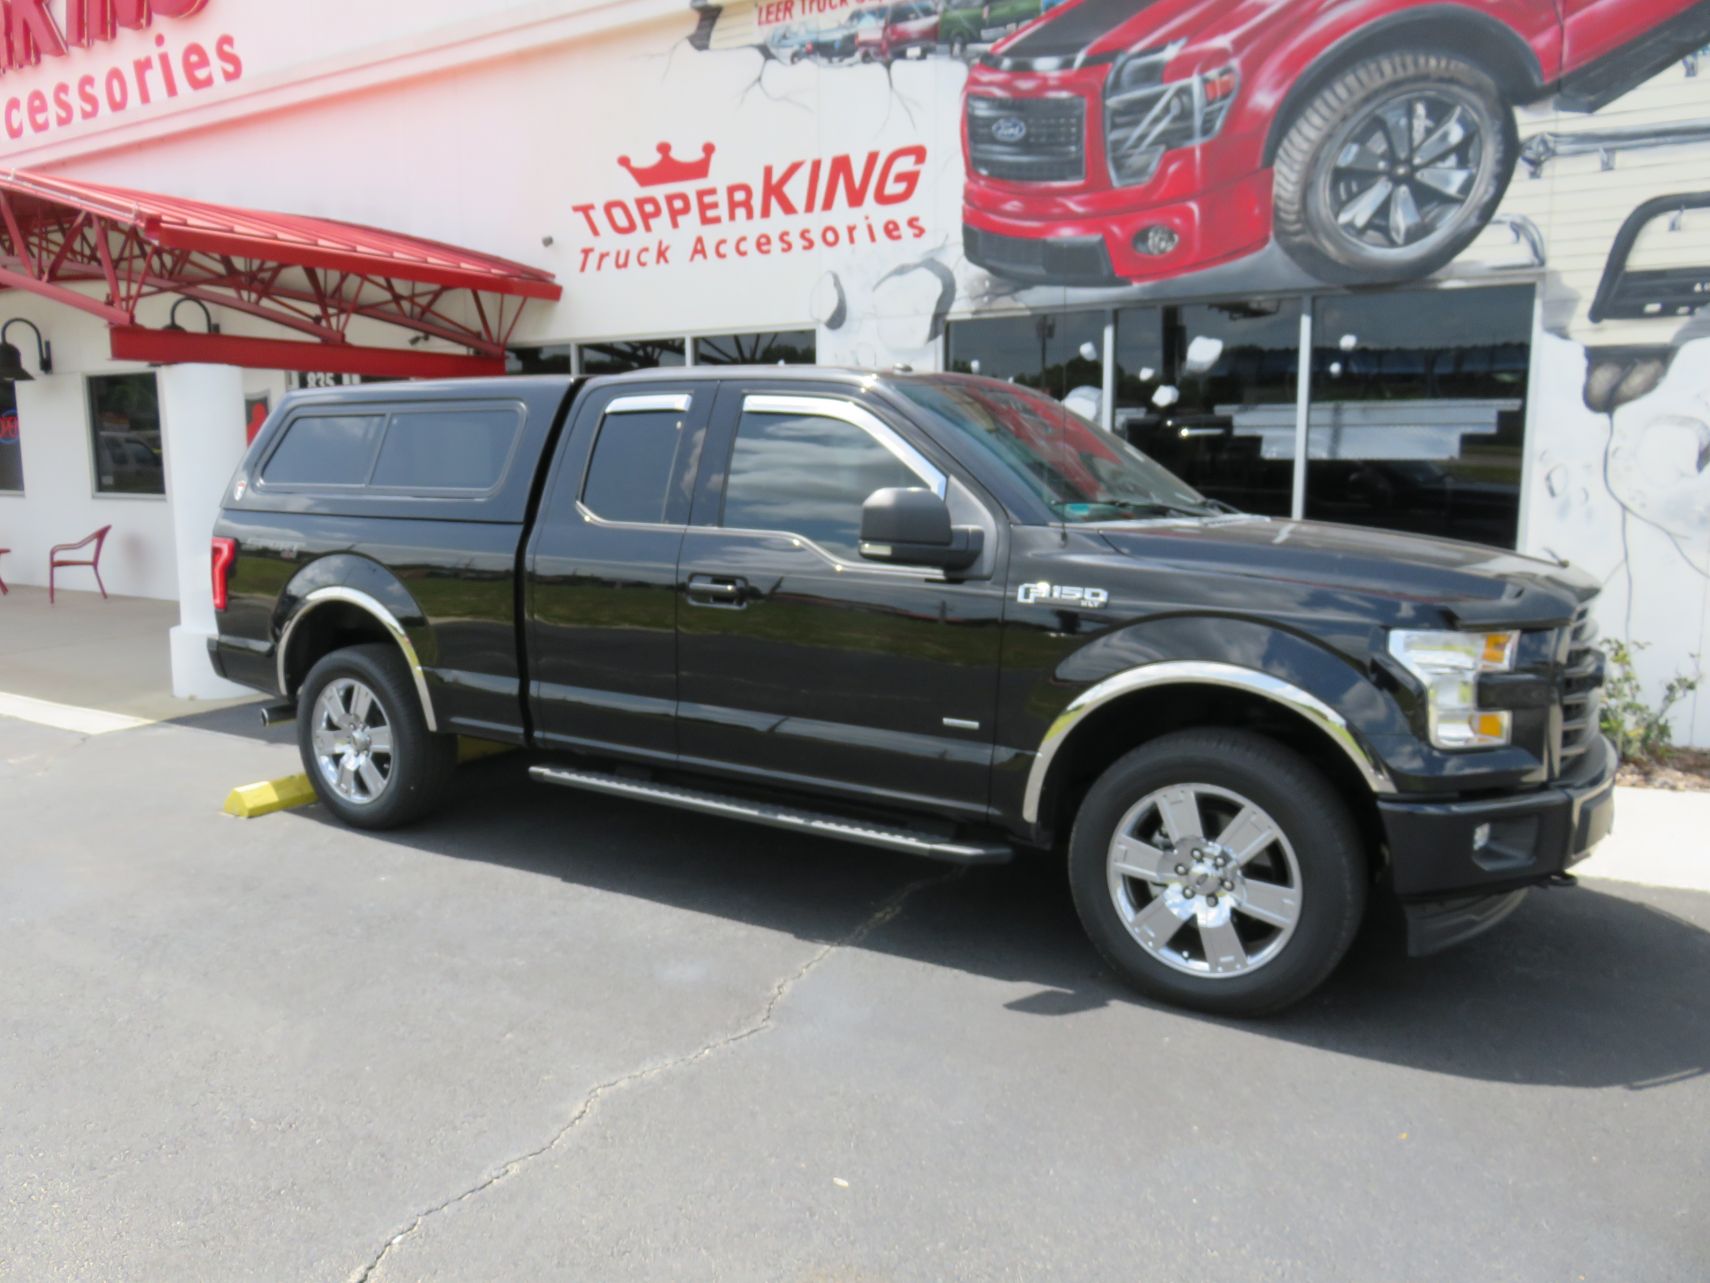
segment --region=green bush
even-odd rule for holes
[[[1676,675],[1665,686],[1660,703],[1654,707],[1646,702],[1634,665],[1634,655],[1646,644],[1607,640],[1603,645],[1608,664],[1601,715],[1601,729],[1614,743],[1622,761],[1665,762],[1671,749],[1672,731],[1668,720],[1670,712],[1685,696],[1697,688],[1701,678]]]

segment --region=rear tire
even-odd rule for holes
[[[345,824],[368,830],[391,829],[423,817],[439,803],[457,760],[456,737],[429,732],[412,677],[398,649],[382,642],[333,651],[313,666],[299,691],[297,724],[299,748],[305,770],[321,802]]]
[[[1365,910],[1367,866],[1359,831],[1349,809],[1322,774],[1297,752],[1263,736],[1243,730],[1201,729],[1168,734],[1126,754],[1093,783],[1076,817],[1070,841],[1069,874],[1075,906],[1090,938],[1111,966],[1143,994],[1173,1004],[1223,1015],[1259,1015],[1279,1010],[1307,996],[1330,974],[1350,946]]]
[[[1488,224],[1509,184],[1520,148],[1513,110],[1495,81],[1475,63],[1446,53],[1406,51],[1365,58],[1332,80],[1295,114],[1274,160],[1275,237],[1299,265],[1326,283],[1351,284],[1407,281],[1426,277],[1454,260]]]

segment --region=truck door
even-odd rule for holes
[[[932,461],[883,406],[863,402],[849,390],[792,382],[722,384],[679,568],[679,748],[684,764],[839,791],[881,802],[985,814],[1002,614],[999,526],[966,486]],[[988,528],[986,557],[974,576],[950,582],[940,572],[878,565],[861,559],[857,548],[861,506],[874,489],[922,485],[948,495],[957,521]]]
[[[712,399],[711,388],[686,380],[593,388],[578,402],[549,477],[525,562],[529,688],[536,741],[543,747],[598,751],[666,760],[675,756],[677,563],[691,500],[689,488]]]

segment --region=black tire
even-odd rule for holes
[[[457,761],[456,737],[429,732],[414,683],[399,649],[383,642],[335,650],[313,666],[299,691],[297,724],[299,749],[304,768],[321,802],[347,825],[368,830],[389,830],[419,819],[439,804]],[[317,707],[323,692],[341,682],[355,682],[371,693],[377,711],[364,718],[366,743],[376,739],[380,727],[389,729],[389,753],[375,748],[367,757],[384,784],[375,792],[362,783],[365,772],[350,776],[351,791],[370,793],[370,800],[340,796],[340,784],[328,774],[337,768],[324,765],[316,744],[316,731],[327,731],[326,719]],[[359,761],[365,754],[341,754],[332,761]],[[331,731],[341,743],[349,741],[347,731]],[[347,691],[335,693],[335,698],[347,698]]]
[[[1368,880],[1367,863],[1355,818],[1324,776],[1296,751],[1263,736],[1243,730],[1201,729],[1167,734],[1127,754],[1106,770],[1085,796],[1072,828],[1069,856],[1070,889],[1085,930],[1109,964],[1144,995],[1169,1003],[1221,1015],[1258,1015],[1277,1011],[1305,997],[1328,977],[1349,948],[1364,913]],[[1110,855],[1117,828],[1133,808],[1174,784],[1210,790],[1206,813],[1245,800],[1265,812],[1285,841],[1268,845],[1234,878],[1239,892],[1200,889],[1199,910],[1215,916],[1216,895],[1226,900],[1223,917],[1248,937],[1257,965],[1217,976],[1189,968],[1211,965],[1189,958],[1195,948],[1209,956],[1210,944],[1200,945],[1198,918],[1183,918],[1167,949],[1142,945],[1118,905],[1118,884],[1150,908],[1155,888],[1111,872]],[[1259,882],[1286,881],[1297,879],[1296,915],[1287,933],[1230,907]],[[1199,864],[1178,865],[1164,838],[1156,840],[1171,862],[1166,877],[1186,866],[1189,877],[1177,881],[1176,904]],[[1182,957],[1162,962],[1154,951]]]
[[[1518,134],[1512,108],[1491,76],[1469,60],[1440,52],[1400,52],[1363,59],[1332,80],[1293,116],[1277,152],[1274,167],[1275,240],[1301,267],[1327,283],[1348,284],[1398,282],[1426,277],[1454,260],[1488,224],[1509,184],[1518,155]],[[1399,104],[1405,113],[1415,103],[1427,107],[1426,119],[1442,126],[1457,107],[1467,136],[1443,157],[1427,157],[1428,164],[1414,166],[1412,150],[1405,159],[1355,149],[1360,139],[1388,134],[1389,142],[1412,148],[1415,140],[1384,130],[1378,112]],[[1352,230],[1337,218],[1340,211],[1354,211],[1386,182],[1391,191],[1361,230]],[[1419,215],[1416,239],[1394,233],[1409,226],[1408,207]],[[1374,160],[1394,166],[1389,172],[1367,167]],[[1416,169],[1433,174],[1430,183],[1415,178]],[[1344,151],[1356,165],[1337,168]],[[1451,180],[1458,189],[1454,194],[1441,189]],[[1436,139],[1434,126],[1427,130],[1426,142]],[[1468,173],[1464,184],[1448,175]]]

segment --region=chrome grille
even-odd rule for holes
[[[1600,733],[1600,717],[1604,668],[1603,657],[1596,644],[1597,627],[1588,604],[1577,613],[1569,629],[1560,683],[1562,720],[1558,756],[1561,770],[1568,772],[1592,746]]]
[[[975,171],[985,177],[1022,182],[1052,182],[1081,181],[1085,171],[1085,105],[1082,99],[1068,97],[1025,99],[969,97],[967,107],[967,125],[970,162]]]

